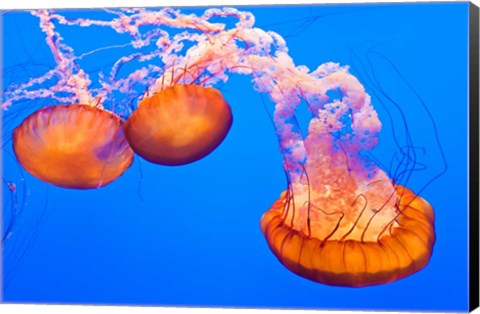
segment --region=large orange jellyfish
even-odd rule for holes
[[[13,149],[20,164],[32,175],[44,181],[61,187],[82,189],[97,188],[105,185],[115,180],[130,166],[133,160],[133,152],[124,137],[121,119],[112,113],[91,105],[70,104],[44,107],[27,117],[13,132]]]
[[[424,267],[429,262],[435,240],[433,211],[429,203],[405,187],[395,184],[365,153],[377,144],[377,134],[380,130],[381,124],[362,85],[346,71],[339,71],[322,77],[319,93],[326,95],[328,90],[337,90],[341,95],[341,100],[330,101],[327,97],[315,103],[309,103],[311,110],[317,112],[310,122],[307,136],[304,140],[295,131],[294,123],[288,128],[283,127],[286,140],[281,142],[287,156],[286,167],[289,177],[289,187],[261,218],[261,228],[271,250],[282,264],[294,273],[314,281],[330,285],[359,287],[387,283],[411,275]],[[295,156],[288,151],[294,151]]]
[[[373,219],[379,209],[369,209],[363,204],[360,211],[345,203],[344,208],[332,208],[330,212],[314,207],[295,214],[291,197],[286,191],[262,217],[261,228],[272,251],[282,264],[295,273],[311,280],[331,285],[359,287],[387,283],[408,276],[424,267],[429,261],[435,239],[433,227],[434,217],[431,206],[424,200],[406,188],[397,185],[394,197],[398,198],[398,204],[394,211],[395,219],[380,217]],[[330,219],[334,215],[338,220]],[[370,235],[366,236],[368,227]]]
[[[205,10],[204,15],[185,14],[169,8],[160,10],[136,9],[118,10],[112,20],[72,19],[50,11],[35,11],[58,65],[55,70],[7,91],[3,108],[20,99],[51,96],[61,102],[63,93],[73,93],[69,103],[90,103],[93,95],[107,101],[115,91],[125,94],[127,100],[135,94],[135,86],[143,86],[154,95],[143,99],[137,109],[127,108],[132,114],[125,125],[126,135],[130,143],[141,156],[156,163],[177,165],[194,161],[208,154],[224,139],[232,120],[230,109],[219,93],[207,87],[226,81],[232,73],[250,75],[256,91],[268,94],[275,105],[273,120],[287,177],[287,189],[261,218],[261,228],[271,250],[282,264],[297,275],[323,284],[357,287],[386,283],[408,276],[421,269],[429,262],[435,240],[433,209],[428,202],[403,185],[408,181],[390,177],[368,155],[377,144],[381,123],[363,86],[349,71],[348,67],[327,61],[313,70],[296,64],[289,54],[285,40],[278,34],[254,27],[254,15],[231,8]],[[91,87],[89,78],[74,61],[72,49],[61,42],[62,37],[55,31],[54,21],[64,25],[109,27],[119,33],[132,35],[131,46],[136,49],[150,48],[145,52],[137,52],[121,58],[115,63],[109,76],[101,75],[101,90],[87,91]],[[119,69],[133,60],[148,62],[156,57],[163,66],[146,65],[119,79]],[[300,103],[306,103],[311,116],[306,137],[302,133],[297,118]],[[29,91],[30,86],[46,81],[58,73],[61,78],[53,89]],[[216,21],[224,17],[236,19],[234,27]],[[183,30],[172,36],[163,30],[163,26]],[[154,30],[142,33],[143,26],[155,26]],[[88,139],[93,134],[84,128]],[[340,97],[331,97],[332,92]]]
[[[232,124],[232,115],[230,107],[219,91],[213,88],[204,88],[198,85],[191,85],[177,84],[141,101],[138,109],[134,111],[125,124],[125,134],[128,141],[135,152],[144,158],[154,163],[166,165],[181,165],[193,162],[204,157],[213,151],[225,138]]]

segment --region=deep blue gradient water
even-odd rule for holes
[[[431,203],[435,211],[437,240],[431,260],[425,269],[407,278],[385,285],[362,288],[332,287],[309,281],[292,273],[279,263],[269,249],[259,227],[260,217],[287,187],[276,135],[268,113],[272,106],[268,97],[253,91],[250,77],[236,75],[219,88],[232,107],[235,122],[226,139],[212,154],[197,162],[181,167],[157,166],[136,157],[133,166],[112,184],[97,190],[70,190],[51,186],[33,177],[21,169],[12,152],[10,136],[13,130],[27,115],[50,102],[43,100],[18,102],[4,113],[3,132],[3,206],[4,228],[9,226],[13,212],[18,212],[11,234],[4,241],[4,302],[124,304],[291,308],[465,311],[468,307],[467,151],[468,3],[440,4],[329,5],[278,7],[242,7],[255,15],[257,27],[279,33],[286,39],[290,54],[298,66],[303,64],[312,69],[327,61],[349,65],[371,96],[383,125],[378,146],[373,153],[386,170],[400,148],[394,143],[393,131],[404,144],[406,125],[417,151],[418,163],[425,166],[424,170],[414,172],[408,186]],[[42,74],[54,64],[35,17],[23,12],[11,12],[3,15],[4,84],[17,83]],[[99,28],[82,29],[62,27],[62,36],[80,53],[125,39]],[[82,65],[91,73],[107,65],[106,58],[117,58],[118,51],[101,52]],[[449,169],[441,176],[434,179],[444,168],[442,150]],[[102,15],[96,12],[81,11],[78,16]],[[13,193],[4,182],[14,182],[17,189]],[[200,14],[204,8],[185,10]]]

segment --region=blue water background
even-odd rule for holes
[[[203,160],[181,167],[156,166],[136,157],[133,166],[113,183],[101,189],[85,191],[63,189],[48,185],[19,170],[7,138],[14,127],[37,108],[49,103],[45,100],[20,102],[4,113],[4,178],[17,184],[17,194],[3,187],[4,217],[9,217],[15,203],[24,211],[8,240],[10,247],[4,254],[4,271],[9,280],[4,282],[4,302],[127,304],[342,309],[369,309],[463,311],[468,309],[467,146],[468,4],[335,5],[276,7],[242,7],[255,15],[257,27],[277,32],[286,38],[290,54],[297,65],[305,64],[312,70],[327,60],[351,65],[351,71],[364,84],[383,123],[383,129],[374,155],[387,165],[398,149],[393,140],[392,130],[404,128],[401,112],[408,125],[414,144],[420,147],[418,157],[428,168],[414,173],[407,186],[417,192],[443,169],[441,153],[435,140],[435,125],[448,165],[448,171],[420,193],[435,209],[437,240],[431,260],[426,268],[407,278],[385,285],[357,289],[327,286],[304,279],[290,272],[278,262],[269,249],[259,227],[259,219],[287,186],[276,136],[268,113],[272,106],[268,97],[253,91],[250,77],[235,75],[219,88],[232,107],[234,118],[232,129],[220,147]],[[4,14],[3,37],[4,83],[19,82],[44,73],[53,62],[36,17],[23,13]],[[125,37],[100,28],[83,29],[63,27],[65,41],[84,51],[122,41]],[[106,65],[104,55],[99,54],[82,65],[92,72]],[[103,13],[83,11],[80,16]],[[204,9],[189,9],[185,11],[200,13]],[[112,59],[118,52],[106,52]],[[389,121],[389,111],[396,119]]]

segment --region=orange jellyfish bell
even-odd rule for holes
[[[14,152],[20,164],[32,175],[46,182],[60,187],[82,189],[98,188],[115,180],[130,166],[133,160],[133,152],[124,137],[121,119],[115,114],[91,105],[74,104],[70,105],[60,105],[45,107],[35,112],[25,119],[13,132],[13,146]]]
[[[233,119],[230,107],[219,91],[213,88],[206,88],[196,85],[183,85],[177,84],[141,101],[138,108],[127,120],[125,124],[125,135],[133,150],[142,157],[151,162],[164,165],[181,165],[193,162],[210,154],[225,138],[232,124]]]
[[[261,220],[261,228],[270,248],[281,263],[294,273],[313,281],[336,286],[360,287],[388,283],[408,276],[422,269],[429,261],[435,240],[434,225],[434,214],[431,206],[423,199],[404,187],[398,185],[394,187],[397,198],[393,219],[377,214],[377,219],[372,219],[376,211],[367,211],[365,206],[361,206],[361,213],[356,220],[346,221],[350,213],[344,212],[336,217],[334,212],[312,208],[302,217],[298,217],[299,208],[294,209],[289,192],[284,192],[281,196],[263,216]],[[322,237],[307,228],[307,224],[311,226],[328,226]],[[369,228],[369,236],[364,232]]]

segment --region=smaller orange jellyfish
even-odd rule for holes
[[[122,124],[122,120],[116,115],[110,112],[91,105],[73,104],[71,105],[59,105],[45,107],[35,112],[25,119],[13,132],[13,146],[14,152],[20,164],[32,175],[48,183],[65,188],[86,189],[102,187],[118,178],[133,162],[133,152],[124,136]]]
[[[205,88],[198,85],[189,85],[177,84],[141,101],[138,108],[127,120],[124,127],[126,138],[135,152],[146,160],[157,164],[173,166],[187,164],[198,160],[210,154],[225,138],[232,124],[233,119],[230,107],[219,91],[213,88]]]

